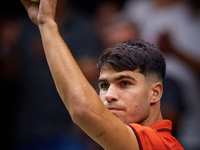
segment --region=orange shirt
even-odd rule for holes
[[[135,134],[137,138],[139,144],[140,150],[185,150],[177,140],[176,138],[172,136],[171,132],[172,128],[172,122],[169,120],[162,120],[156,123],[151,126],[142,126],[138,124],[130,124],[129,126],[131,127]]]

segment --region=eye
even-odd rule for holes
[[[121,86],[127,86],[131,85],[130,82],[124,81],[122,81],[121,84]]]
[[[103,83],[99,84],[100,89],[108,89],[110,85],[107,83]]]

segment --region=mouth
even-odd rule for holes
[[[108,107],[108,110],[113,113],[115,113],[119,111],[122,111],[122,109],[113,107]]]

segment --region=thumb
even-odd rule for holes
[[[23,5],[27,11],[28,11],[28,10],[32,4],[33,3],[29,0],[20,0]]]
[[[39,3],[34,3],[29,0],[20,0],[23,5],[27,11],[30,19],[31,19],[31,21],[37,25],[38,25],[38,20],[37,20],[39,9]]]

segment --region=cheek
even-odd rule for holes
[[[133,107],[138,107],[142,105],[144,103],[148,102],[148,94],[145,90],[141,89],[141,90],[130,91],[125,98],[125,100],[128,100],[128,104],[129,103],[133,105],[135,106]]]
[[[127,113],[127,119],[128,123],[140,123],[146,119],[149,115],[150,114],[150,110],[148,106],[147,107],[147,103],[143,104],[145,103],[136,103],[138,104],[129,105],[129,109]]]
[[[150,111],[149,111],[150,106],[149,105],[147,93],[143,92],[141,92],[136,94],[137,93],[132,94],[128,97],[126,97],[126,103],[127,111],[129,118],[130,122],[140,123],[138,122],[140,122],[148,116]]]

